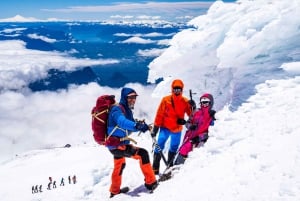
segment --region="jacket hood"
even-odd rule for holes
[[[179,87],[183,89],[184,88],[184,84],[182,80],[178,79],[177,79],[173,81],[171,86],[173,90],[174,87]]]
[[[199,100],[201,100],[203,98],[208,98],[211,102],[210,106],[208,107],[212,108],[214,104],[214,99],[212,95],[208,93],[206,93],[202,95]]]
[[[183,80],[177,79],[173,81],[171,87],[172,95],[174,99],[181,97],[182,97],[183,90],[179,93],[177,93],[175,94],[173,90],[174,88],[178,87],[182,89],[183,89],[184,86],[183,82],[181,81]]]
[[[134,89],[130,88],[128,88],[124,87],[123,89],[122,87],[121,93],[120,104],[125,105],[123,106],[128,107],[127,98],[127,97],[129,94],[132,95],[136,95],[136,96],[138,95]]]

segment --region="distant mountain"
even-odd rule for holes
[[[86,67],[72,72],[61,71],[56,69],[50,69],[48,72],[48,77],[44,79],[39,80],[29,84],[29,88],[34,91],[41,91],[46,90],[55,91],[55,90],[67,88],[69,84],[74,84],[78,85],[82,84],[86,84],[90,82],[98,82],[98,78],[90,67]]]
[[[0,19],[0,22],[35,22],[44,21],[42,20],[41,20],[31,17],[26,18],[20,15],[17,15],[11,18]]]
[[[0,19],[0,22],[53,22],[62,21],[66,22],[71,20],[60,19],[54,18],[49,18],[45,20],[39,19],[32,17],[24,17],[20,15],[16,15],[16,16],[9,18]]]

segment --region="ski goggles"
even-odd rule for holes
[[[206,106],[210,105],[211,101],[207,98],[203,98],[200,100],[200,104],[204,106]]]
[[[201,101],[200,104],[208,104],[209,106],[210,102],[211,101]]]
[[[178,87],[174,87],[173,90],[174,93],[181,93],[182,92],[182,88]]]

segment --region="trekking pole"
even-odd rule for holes
[[[162,158],[166,166],[168,166],[168,163],[164,155],[162,150],[158,144],[157,141],[155,137],[152,137],[153,142],[153,146],[155,146],[155,147],[158,151]]]

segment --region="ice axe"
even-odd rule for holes
[[[197,94],[195,93],[193,93],[191,88],[189,91],[190,100],[193,101],[193,96],[192,98],[193,94]],[[196,108],[192,107],[192,111]]]

